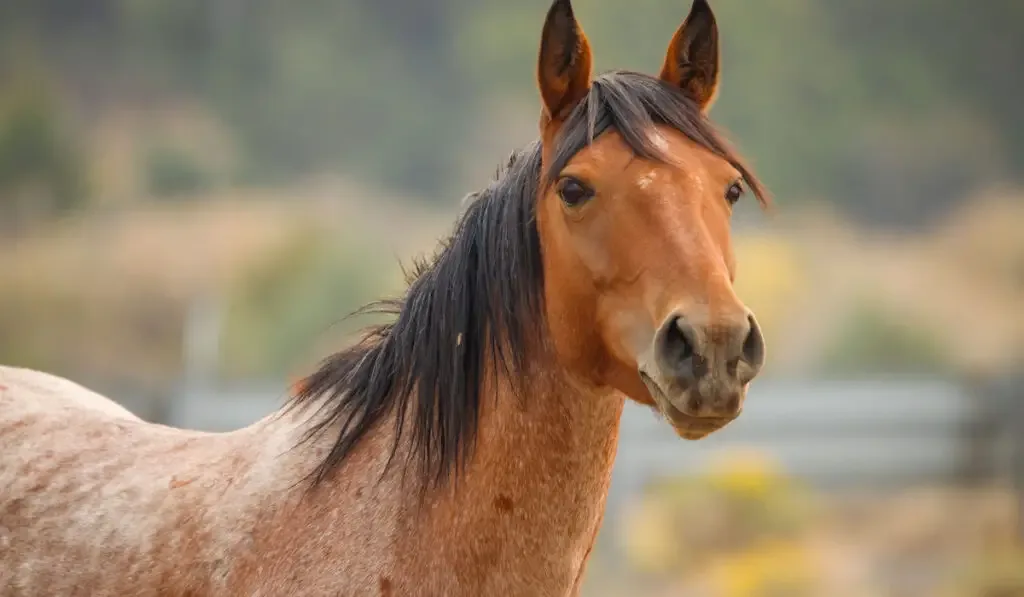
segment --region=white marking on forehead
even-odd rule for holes
[[[646,189],[654,182],[657,177],[656,172],[652,171],[637,179],[637,183],[638,187],[642,189]]]
[[[698,193],[703,192],[704,188],[704,182],[700,176],[693,172],[687,172],[686,176],[691,183],[693,192]]]

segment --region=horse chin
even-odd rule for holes
[[[725,427],[737,417],[694,417],[681,412],[670,404],[665,405],[659,404],[659,409],[669,422],[679,437],[689,440],[700,440]]]
[[[702,439],[723,428],[729,424],[735,418],[723,418],[713,420],[701,419],[696,423],[681,423],[674,421],[671,423],[678,436],[684,439],[693,441]]]

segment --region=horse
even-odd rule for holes
[[[219,434],[185,430],[143,421],[108,399],[61,377],[14,367],[0,368],[0,594],[7,596],[393,596],[576,595],[602,521],[625,400],[647,405],[684,439],[698,440],[726,426],[741,413],[750,383],[764,366],[765,344],[756,319],[732,289],[737,269],[729,235],[732,207],[749,188],[763,206],[770,205],[766,190],[707,118],[719,83],[718,25],[706,0],[695,0],[670,42],[658,77],[622,70],[593,75],[591,47],[568,0],[554,0],[543,23],[536,74],[541,104],[538,139],[515,152],[484,189],[470,195],[453,229],[430,258],[418,260],[400,299],[372,303],[367,309],[389,315],[308,373],[278,411],[245,428]]]

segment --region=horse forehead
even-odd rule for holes
[[[570,162],[594,168],[597,172],[612,176],[619,175],[628,168],[637,157],[635,153],[617,130],[611,129],[601,134],[590,143],[582,148]]]
[[[658,125],[645,132],[649,146],[657,155],[647,159],[636,152],[625,140],[620,132],[614,129],[608,130],[579,152],[575,161],[595,170],[599,174],[623,178],[640,189],[650,189],[659,183],[674,185],[683,184],[701,186],[701,179],[719,166],[728,167],[724,159],[714,154],[681,132],[669,126]]]
[[[649,137],[663,158],[663,162],[659,164],[661,168],[666,168],[683,172],[689,177],[694,177],[711,169],[715,163],[722,162],[724,165],[724,160],[680,131],[666,125],[658,125]]]

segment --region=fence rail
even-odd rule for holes
[[[788,474],[825,490],[898,486],[917,483],[946,484],[985,479],[1001,473],[1024,474],[1024,403],[1020,393],[1021,383],[1003,383],[999,388],[975,389],[945,380],[894,379],[863,381],[762,381],[752,385],[742,416],[730,426],[699,442],[679,440],[670,427],[649,409],[629,403],[623,417],[619,447],[609,498],[609,516],[647,483],[660,476],[694,473],[717,453],[738,448],[755,450],[776,461]],[[227,387],[186,387],[171,404],[167,424],[214,431],[242,427],[275,410],[284,402],[285,383]]]

